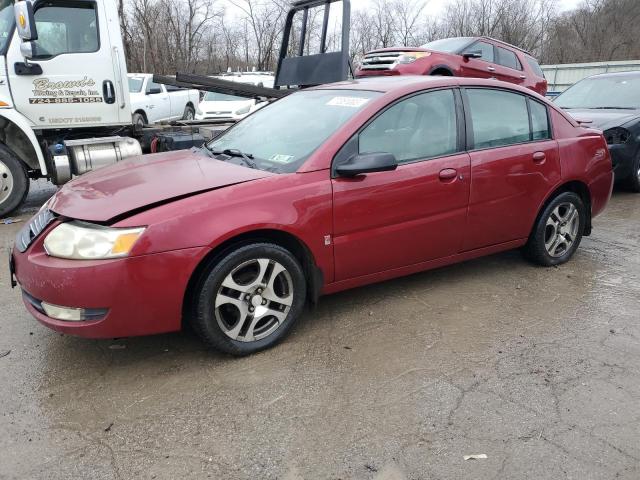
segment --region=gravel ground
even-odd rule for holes
[[[309,310],[290,338],[275,349],[244,359],[229,358],[207,351],[191,333],[118,340],[93,341],[59,335],[41,326],[26,313],[17,290],[9,290],[7,269],[0,267],[0,479],[163,479],[196,478],[233,479],[536,479],[640,479],[640,196],[617,192],[607,212],[595,221],[594,235],[586,240],[573,261],[559,268],[543,269],[526,264],[515,251],[323,298],[317,308]],[[38,182],[19,217],[25,220],[54,190]],[[0,247],[8,248],[21,224],[0,225]],[[485,454],[487,459],[463,460],[469,454]]]

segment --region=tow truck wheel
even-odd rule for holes
[[[187,105],[184,112],[183,116],[183,120],[194,120],[195,116],[195,111],[193,107],[189,105]]]
[[[29,189],[29,180],[26,169],[23,163],[16,157],[14,153],[5,146],[0,144],[0,219],[6,216],[22,204],[28,193]]]

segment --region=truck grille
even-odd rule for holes
[[[56,217],[48,208],[45,208],[32,218],[28,224],[23,227],[16,237],[16,248],[23,254],[31,244],[44,230]]]
[[[361,66],[361,70],[390,70],[395,64],[397,60],[404,52],[388,51],[390,52],[382,52],[366,54]]]

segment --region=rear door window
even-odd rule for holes
[[[467,89],[470,113],[473,130],[473,149],[482,149],[506,146],[530,141],[531,136],[526,96],[500,90],[482,89]]]
[[[537,61],[533,58],[532,57],[526,56],[527,63],[528,63],[530,67],[536,75],[540,77],[544,77],[544,73],[541,68]]]
[[[454,94],[452,90],[441,90],[417,95],[401,101],[391,107],[380,115],[362,131],[359,137],[359,153],[390,153],[394,155],[399,163],[406,163],[417,160],[424,160],[453,154],[458,151],[457,119]]]
[[[516,70],[522,70],[522,67],[515,53],[511,51],[501,47],[497,47],[498,54],[497,63],[503,66]]]

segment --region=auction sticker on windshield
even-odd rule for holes
[[[271,161],[275,163],[288,164],[293,158],[294,160],[294,156],[290,155],[278,154],[274,154],[268,159]]]
[[[331,99],[326,105],[331,106],[336,106],[356,108],[360,108],[370,100],[366,98],[353,97],[343,96],[339,96]]]

